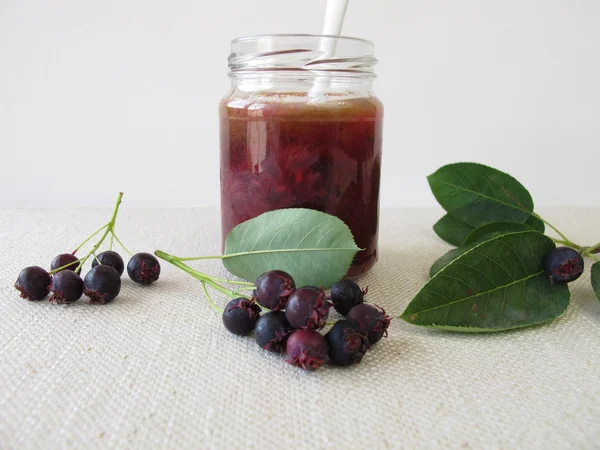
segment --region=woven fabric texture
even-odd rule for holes
[[[21,300],[12,286],[21,268],[30,265],[48,266],[54,255],[69,250],[109,218],[110,209],[13,209],[0,211],[0,449],[221,448],[309,448],[592,449],[600,446],[600,304],[590,288],[589,269],[572,287],[572,304],[563,316],[549,324],[511,332],[484,334],[461,334],[420,328],[393,319],[388,338],[377,344],[358,366],[343,369],[327,367],[311,374],[286,364],[282,358],[261,350],[251,338],[234,337],[223,328],[220,317],[205,301],[198,281],[164,262],[161,279],[151,287],[140,287],[124,277],[121,295],[109,306],[89,305],[84,299],[68,307]],[[369,286],[368,301],[381,305],[396,318],[427,279],[429,266],[450,247],[436,237],[430,227],[443,212],[432,209],[391,209],[381,212],[380,261],[360,283]],[[159,248],[174,254],[197,255],[219,254],[220,232],[218,212],[213,209],[130,209],[124,203],[116,228],[123,242],[137,252]],[[590,245],[599,240],[600,209],[552,209],[542,212],[578,242]],[[193,264],[216,276],[227,276],[218,259]],[[224,305],[226,299],[216,293],[213,298]]]

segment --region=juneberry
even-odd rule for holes
[[[369,346],[369,340],[365,329],[358,323],[348,320],[339,320],[325,336],[329,349],[328,355],[331,361],[335,365],[347,365],[356,364],[361,361]]]
[[[260,316],[261,309],[254,301],[249,299],[240,297],[232,300],[226,305],[222,315],[222,321],[227,330],[237,335],[244,336],[253,331]]]
[[[135,282],[144,285],[148,285],[159,279],[159,277],[161,268],[158,259],[152,254],[142,252],[133,255],[127,265],[127,271],[130,278]]]
[[[124,263],[123,259],[117,252],[110,250],[99,253],[97,256],[98,257],[93,259],[92,266],[93,267],[97,266],[98,264],[105,265],[112,267],[118,272],[120,276],[124,273]]]
[[[48,272],[42,268],[37,266],[30,266],[21,271],[15,284],[15,288],[20,291],[21,297],[28,300],[40,300],[46,297],[49,291],[49,287],[51,283],[51,278]]]
[[[353,307],[348,314],[347,319],[356,322],[362,326],[368,335],[369,343],[369,347],[378,342],[384,335],[387,337],[387,331],[391,319],[382,308],[364,303]]]
[[[306,329],[297,330],[291,334],[287,341],[286,347],[287,353],[287,357],[286,361],[291,364],[306,370],[315,370],[325,364],[328,351],[328,346],[326,340],[321,334],[314,330]]]
[[[83,293],[84,287],[84,282],[78,274],[71,270],[62,270],[52,276],[52,280],[50,290],[54,293],[48,301],[58,304],[72,303],[80,299]]]
[[[362,290],[356,283],[351,280],[346,279],[336,283],[332,286],[330,295],[333,307],[339,313],[345,317],[353,307],[363,303],[365,291]]]
[[[561,284],[571,282],[577,279],[582,275],[584,268],[584,261],[581,255],[574,249],[567,247],[557,247],[549,252],[546,256],[544,262],[544,271],[550,278],[553,283]]]
[[[263,314],[258,320],[254,332],[255,340],[260,347],[271,352],[280,353],[284,353],[287,340],[289,336],[294,330],[287,320],[283,311],[273,311]]]
[[[300,288],[294,291],[290,296],[287,303],[285,314],[288,321],[294,328],[303,329],[320,329],[324,327],[328,317],[330,305],[323,290],[309,287],[305,288]]]
[[[288,298],[295,288],[295,283],[291,275],[283,271],[278,270],[274,270],[261,274],[256,281],[256,287],[254,294],[257,302],[263,306],[274,311],[281,310],[285,308]]]
[[[54,271],[59,268],[67,265],[69,266],[60,270],[69,270],[74,271],[77,269],[79,260],[76,256],[70,253],[63,253],[55,257],[51,264],[51,271]]]
[[[112,267],[104,265],[98,265],[92,268],[86,275],[84,279],[84,294],[90,298],[90,304],[104,304],[112,301],[119,294],[121,286],[121,279],[117,271]]]

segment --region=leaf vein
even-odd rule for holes
[[[505,267],[495,260],[487,255],[484,255],[486,254],[474,251],[472,252],[474,255],[478,255],[482,256],[486,258],[504,270],[509,276],[514,282],[515,280],[515,279]]]
[[[464,191],[485,199],[500,203],[511,208],[515,209],[531,214],[531,211],[524,208],[519,205],[511,204],[505,202],[486,195],[476,191],[474,191],[465,187],[461,186],[448,182],[435,178],[433,180],[438,183],[453,187]]]
[[[495,287],[498,287],[494,280],[489,276],[482,271],[471,265],[462,263],[459,261],[457,261],[456,264],[459,265],[469,268],[478,272],[482,275],[489,279]]]
[[[465,297],[449,302],[443,305],[438,305],[434,307],[421,310],[420,311],[410,312],[411,315],[415,313],[420,314],[427,311],[438,308],[462,302],[468,299],[473,299],[473,298],[492,293],[500,289],[506,289],[509,287],[518,283],[522,283],[543,273],[545,273],[541,270],[540,272],[512,282],[506,285],[483,292],[482,293],[478,293],[472,296]],[[435,292],[428,289],[427,288],[426,292]],[[436,275],[435,277],[440,276]]]
[[[511,246],[504,242],[505,241],[500,240],[499,242],[503,244],[505,246],[510,249],[512,253],[516,256],[519,262],[523,268],[525,274],[527,274],[529,273],[522,259],[515,251]]]

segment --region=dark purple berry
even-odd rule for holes
[[[321,334],[314,330],[306,329],[297,330],[290,335],[286,345],[287,357],[286,361],[291,364],[306,370],[315,370],[324,365],[327,356],[328,348],[326,340]]]
[[[254,301],[244,298],[238,298],[230,301],[226,306],[223,312],[222,318],[225,328],[234,334],[242,336],[248,335],[255,327],[260,315],[261,309]]]
[[[285,309],[288,298],[295,289],[295,283],[291,275],[283,271],[278,270],[274,270],[261,274],[256,281],[256,288],[254,294],[258,303],[267,308],[276,311]]]
[[[560,284],[572,282],[577,279],[582,275],[584,268],[584,261],[581,255],[574,249],[567,247],[559,247],[550,251],[547,255],[544,261],[544,271],[550,278],[552,282]]]
[[[287,320],[294,328],[301,329],[320,329],[324,327],[328,317],[330,305],[323,290],[310,287],[304,287],[294,291],[289,297],[285,312]]]
[[[84,282],[78,274],[70,270],[63,270],[53,275],[50,289],[53,293],[53,294],[48,301],[58,304],[71,303],[80,299],[83,293],[84,287]]]
[[[128,263],[127,270],[129,277],[135,282],[144,285],[148,285],[159,279],[159,277],[161,268],[158,260],[153,254],[143,253],[134,254]]]
[[[28,300],[41,300],[45,298],[49,291],[49,287],[51,282],[51,278],[47,271],[40,267],[36,266],[30,266],[21,271],[15,284],[15,288],[20,291],[21,297]]]
[[[369,346],[369,342],[367,334],[363,327],[355,322],[347,320],[339,320],[325,336],[329,349],[328,355],[331,361],[334,365],[350,365],[360,363]]]
[[[352,308],[348,314],[347,319],[358,323],[366,330],[369,341],[369,347],[375,344],[385,335],[387,338],[387,332],[391,319],[382,308],[368,304],[363,303]]]
[[[109,266],[114,268],[118,273],[120,277],[124,271],[124,262],[121,256],[116,252],[110,250],[99,253],[92,263],[92,268],[100,264]],[[99,264],[98,259],[100,262]]]
[[[113,267],[102,265],[98,265],[92,268],[86,275],[84,279],[84,294],[90,298],[90,304],[104,304],[110,302],[119,294],[121,286],[121,279],[117,271]]]
[[[366,290],[364,291],[353,281],[347,279],[338,282],[333,285],[330,293],[333,306],[337,312],[344,316],[346,316],[353,307],[363,303]]]
[[[287,340],[289,336],[294,330],[287,320],[283,311],[274,311],[263,314],[257,321],[254,333],[255,339],[258,345],[262,348],[271,352],[280,353],[284,353]]]
[[[78,258],[74,255],[69,253],[64,253],[55,257],[51,264],[51,272],[61,267],[72,264],[60,270],[69,270],[74,271],[77,269],[79,262]]]

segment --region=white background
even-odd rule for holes
[[[228,89],[226,60],[231,39],[240,35],[293,32],[320,33],[325,0],[235,0],[207,2],[200,0],[51,0],[0,0],[0,206],[111,204],[118,190],[125,191],[128,205],[216,205],[219,199],[217,102]],[[442,164],[463,160],[483,162],[512,173],[529,188],[538,205],[600,205],[599,163],[600,156],[600,0],[351,0],[343,33],[374,40],[378,59],[376,91],[386,106],[382,205],[418,206],[435,204],[424,177]]]

